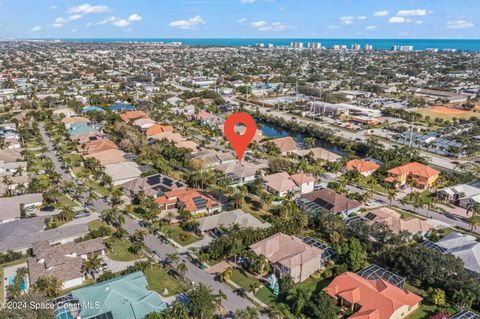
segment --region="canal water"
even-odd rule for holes
[[[264,122],[256,120],[257,125],[258,129],[262,132],[265,137],[269,138],[280,137],[291,136],[295,139],[298,144],[303,144],[304,135],[298,133],[290,132],[281,128],[277,128],[270,125]],[[342,155],[343,153],[340,148],[325,141],[323,141],[317,138],[316,141],[316,147],[320,147],[335,153]]]

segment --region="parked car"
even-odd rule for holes
[[[75,214],[74,218],[77,219],[90,216],[91,214],[90,212],[86,211],[80,211],[76,213]]]

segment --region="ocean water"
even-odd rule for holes
[[[352,44],[359,44],[363,47],[367,44],[371,44],[375,49],[388,50],[395,45],[410,45],[414,47],[414,50],[424,50],[429,48],[446,49],[454,49],[466,51],[475,51],[480,52],[480,40],[433,39],[324,39],[302,38],[287,38],[283,39],[279,38],[78,38],[80,39],[71,38],[69,39],[59,39],[66,41],[91,42],[129,43],[132,42],[155,43],[161,42],[165,43],[180,42],[185,45],[198,46],[253,46],[260,42],[266,45],[270,43],[276,46],[283,46],[290,45],[291,42],[303,42],[305,48],[308,42],[320,42],[324,47],[329,48],[335,45],[346,45],[350,48]]]

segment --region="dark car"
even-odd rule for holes
[[[49,212],[55,211],[53,210],[55,209],[54,206],[48,205],[46,206],[44,206],[39,210]]]

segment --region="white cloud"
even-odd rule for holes
[[[75,7],[71,7],[68,11],[70,13],[78,13],[85,14],[98,13],[102,13],[108,11],[108,6],[104,5],[97,5],[93,6],[87,3]]]
[[[50,11],[51,10],[54,10],[58,8],[56,5],[53,5],[49,6]]]
[[[198,15],[194,17],[189,19],[172,21],[169,25],[171,27],[185,29],[192,29],[199,25],[205,24],[205,21]]]
[[[364,16],[358,16],[357,19],[360,20],[364,20],[368,17]]]
[[[366,30],[372,30],[376,29],[376,26],[374,25],[370,25],[366,27]]]
[[[420,25],[424,24],[423,23],[423,21],[421,20],[417,20],[416,19],[415,24]]]
[[[133,22],[142,20],[141,16],[135,13],[135,14],[130,15],[127,19],[121,18],[114,16],[109,17],[97,23],[99,25],[105,24],[107,23],[111,23],[115,26],[123,28],[124,27],[128,26]]]
[[[67,23],[73,21],[77,20],[83,17],[81,16],[83,15],[77,14],[76,15],[72,15],[67,18],[60,18],[62,17],[57,18],[53,24],[54,27],[61,27]]]
[[[132,22],[135,21],[141,21],[142,19],[143,18],[139,15],[135,13],[136,14],[133,14],[128,17],[128,21]]]
[[[379,17],[383,17],[388,15],[389,13],[390,12],[385,10],[383,11],[378,11],[373,14],[374,16]]]
[[[474,23],[468,21],[463,19],[458,20],[448,21],[446,24],[446,28],[449,29],[463,29],[472,28],[475,26]]]
[[[425,16],[429,14],[431,12],[425,9],[414,9],[412,10],[399,10],[396,15],[401,17],[418,16]]]
[[[40,26],[35,26],[31,28],[32,33],[33,32],[37,32],[41,30],[43,28]]]
[[[346,25],[350,25],[353,24],[354,17],[352,16],[342,16],[340,19],[341,23]]]
[[[242,0],[239,2],[243,3],[252,4],[250,3],[254,3],[257,1],[255,0]]]
[[[112,22],[113,24],[114,25],[118,27],[125,27],[129,25],[131,23],[128,20],[124,19],[118,19]]]
[[[334,30],[339,29],[339,26],[335,25],[329,25],[326,27],[330,30]]]
[[[247,18],[242,18],[238,20],[238,23],[245,23],[247,20]]]
[[[262,32],[271,31],[282,31],[286,30],[290,26],[281,23],[277,21],[278,22],[274,22],[270,23],[270,24],[263,20],[262,20],[251,23],[250,26],[251,28]]]
[[[396,24],[408,23],[410,20],[404,17],[394,16],[395,17],[391,17],[388,21],[389,23]]]

